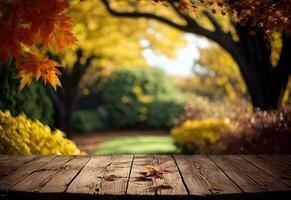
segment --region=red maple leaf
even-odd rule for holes
[[[72,26],[72,21],[71,17],[66,16],[62,14],[65,9],[69,6],[68,2],[64,1],[52,0],[39,1],[33,0],[37,5],[37,9],[32,10],[34,11],[29,10],[25,14],[25,19],[31,22],[31,29],[36,32],[39,31],[40,39],[44,44],[47,48],[51,44],[56,45],[56,49],[59,51],[62,51],[64,46],[70,44],[77,40],[71,32]]]

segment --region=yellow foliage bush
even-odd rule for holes
[[[64,138],[63,133],[59,130],[52,131],[48,126],[42,124],[41,122],[28,119],[24,114],[19,115],[15,117],[12,116],[9,111],[0,111],[0,154],[17,155],[41,154],[44,155],[54,154],[69,155],[76,155],[83,154],[77,147],[74,142],[68,139]]]
[[[175,128],[171,130],[171,134],[176,140],[178,145],[181,149],[183,153],[216,153],[224,149],[224,145],[222,141],[221,130],[224,128],[228,127],[228,123],[221,120],[213,119],[205,119],[203,120],[189,120],[184,123],[179,127]]]

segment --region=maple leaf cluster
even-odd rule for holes
[[[256,1],[258,0],[231,1],[229,0],[230,7],[240,23],[251,27],[260,28],[265,31],[266,35],[269,36],[274,32],[285,33],[290,36],[291,34],[291,0],[264,0]]]
[[[289,0],[249,0],[184,0],[151,0],[157,3],[162,3],[166,5],[169,2],[176,2],[178,10],[187,10],[194,11],[199,7],[203,7],[207,8],[214,14],[218,13],[222,15],[226,15],[228,13],[233,16],[236,21],[242,25],[244,25],[254,29],[258,28],[264,31],[267,36],[271,36],[273,32],[286,33],[289,37],[291,34],[291,1]]]
[[[182,10],[196,11],[198,7],[202,7],[201,6],[209,8],[212,13],[219,13],[223,15],[226,15],[226,11],[228,7],[228,4],[224,3],[227,1],[225,0],[152,0],[152,1],[157,3],[161,3],[166,6],[168,6],[169,3],[174,3],[178,9],[184,11]],[[142,1],[140,0],[139,0],[137,1]]]
[[[19,76],[21,79],[20,90],[26,85],[29,85],[34,77],[38,80],[41,76],[45,82],[49,82],[54,88],[61,85],[58,76],[59,72],[56,67],[60,66],[57,62],[48,59],[44,59],[44,55],[41,54],[37,47],[42,44],[47,49],[54,47],[58,53],[59,52],[63,51],[65,45],[69,45],[76,41],[75,36],[71,33],[72,23],[71,17],[65,15],[64,12],[69,6],[68,2],[64,0],[0,0],[0,44],[0,62],[6,63],[12,55],[16,60]]]

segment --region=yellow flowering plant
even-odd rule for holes
[[[203,120],[189,120],[184,123],[179,127],[177,127],[171,130],[171,134],[176,140],[178,145],[181,149],[183,153],[203,153],[218,152],[224,149],[224,145],[222,139],[221,130],[228,127],[227,121],[220,120],[216,119],[205,119]]]
[[[52,131],[47,125],[45,125],[38,121],[34,121],[29,119],[23,114],[13,117],[9,111],[0,111],[0,154],[15,155],[24,155],[35,154],[48,155],[52,154],[71,155],[79,155],[84,153],[79,150],[74,142],[64,137],[64,133],[59,130]]]

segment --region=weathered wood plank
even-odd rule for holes
[[[205,196],[206,195],[216,195],[240,193],[242,192],[216,165],[205,156],[201,155],[187,156],[178,155],[174,157],[182,175],[185,183],[191,195]]]
[[[159,156],[155,157],[157,158],[159,162],[158,164],[165,170],[166,170],[165,174],[163,175],[165,183],[171,187],[169,188],[158,188],[156,192],[157,194],[162,195],[187,195],[188,193],[184,184],[182,180],[182,178],[177,167],[174,159],[173,156],[161,155],[163,156]]]
[[[275,155],[271,156],[278,160],[289,165],[291,165],[291,155]]]
[[[50,162],[40,167],[39,169],[35,170],[15,185],[12,189],[12,190],[17,191],[34,192],[39,191],[39,190],[47,181],[51,179],[54,174],[61,170],[64,165],[71,159],[72,159],[72,156],[57,156]]]
[[[43,165],[47,163],[55,157],[56,156],[43,156],[45,157],[40,157],[33,160],[24,164],[19,168],[18,168],[9,174],[9,176],[4,176],[6,177],[1,178],[0,183],[0,190],[10,190],[15,184],[19,182],[24,178],[35,170],[36,170]],[[15,161],[11,160],[9,165],[13,163]]]
[[[92,157],[74,156],[0,156],[0,193],[1,197],[11,197],[11,199],[46,199],[66,199],[87,197],[96,198],[92,195],[98,195],[98,199],[124,198],[143,199],[161,199],[176,198],[176,196],[187,199],[191,199],[193,195],[198,198],[222,198],[226,197],[240,199],[259,198],[263,199],[277,197],[277,195],[287,195],[286,199],[290,199],[291,189],[291,169],[290,160],[291,156],[287,155],[250,155],[226,155],[222,156],[218,155],[202,156],[204,155],[185,156],[179,155],[175,156],[165,155],[140,155],[136,156],[128,155],[117,155],[115,156],[96,156]],[[157,178],[154,186],[152,180],[145,180],[140,173],[145,171],[145,166],[155,166],[160,168],[165,171],[162,178]],[[188,191],[191,196],[188,196]]]
[[[277,191],[284,191],[289,190],[287,186],[283,184],[279,181],[270,175],[255,166],[251,163],[240,156],[236,155],[227,155],[229,156],[224,156],[225,158],[230,160],[234,165],[251,178],[256,182],[259,184],[264,191],[272,192]]]
[[[135,155],[132,165],[132,169],[130,175],[129,181],[128,184],[128,188],[126,192],[128,194],[150,195],[155,195],[155,191],[152,189],[151,188],[152,186],[152,182],[143,180],[139,180],[142,175],[140,173],[144,171],[145,166],[154,165],[156,160],[154,156],[141,156]]]
[[[90,159],[90,157],[84,156],[82,157],[75,157],[63,166],[57,173],[52,176],[50,180],[46,182],[46,184],[42,186],[39,190],[41,192],[45,192],[50,193],[55,192],[53,193],[61,192],[65,192],[65,191],[69,184]]]
[[[291,168],[290,166],[279,161],[275,159],[270,156],[262,155],[242,155],[243,158],[249,161],[259,168],[271,175],[290,187],[291,187]]]
[[[37,158],[36,157],[36,156],[31,155],[33,156],[21,156],[23,157],[17,156],[4,156],[0,161],[0,177],[1,179],[9,175],[18,168],[27,163]]]
[[[104,156],[92,157],[75,179],[72,182],[68,187],[66,191],[68,193],[91,194],[101,194],[120,195],[125,194],[131,165],[133,157],[132,155],[115,155],[113,156]]]
[[[243,172],[238,168],[230,162],[231,161],[219,155],[212,155],[208,157],[225,173],[226,173],[229,178],[234,182],[246,193],[253,193],[264,192],[265,190],[252,179]]]
[[[149,155],[140,155],[134,157],[132,168],[128,185],[127,194],[130,195],[187,195],[187,192],[180,175],[178,169],[172,156],[164,155],[153,156]],[[145,166],[153,166],[158,167],[162,170],[164,170],[163,178],[156,178],[154,181],[150,180],[146,180],[140,177],[144,177],[141,173],[145,171]]]
[[[13,159],[13,158],[15,159],[20,156],[12,155],[0,155],[0,162],[2,162],[8,159]]]

